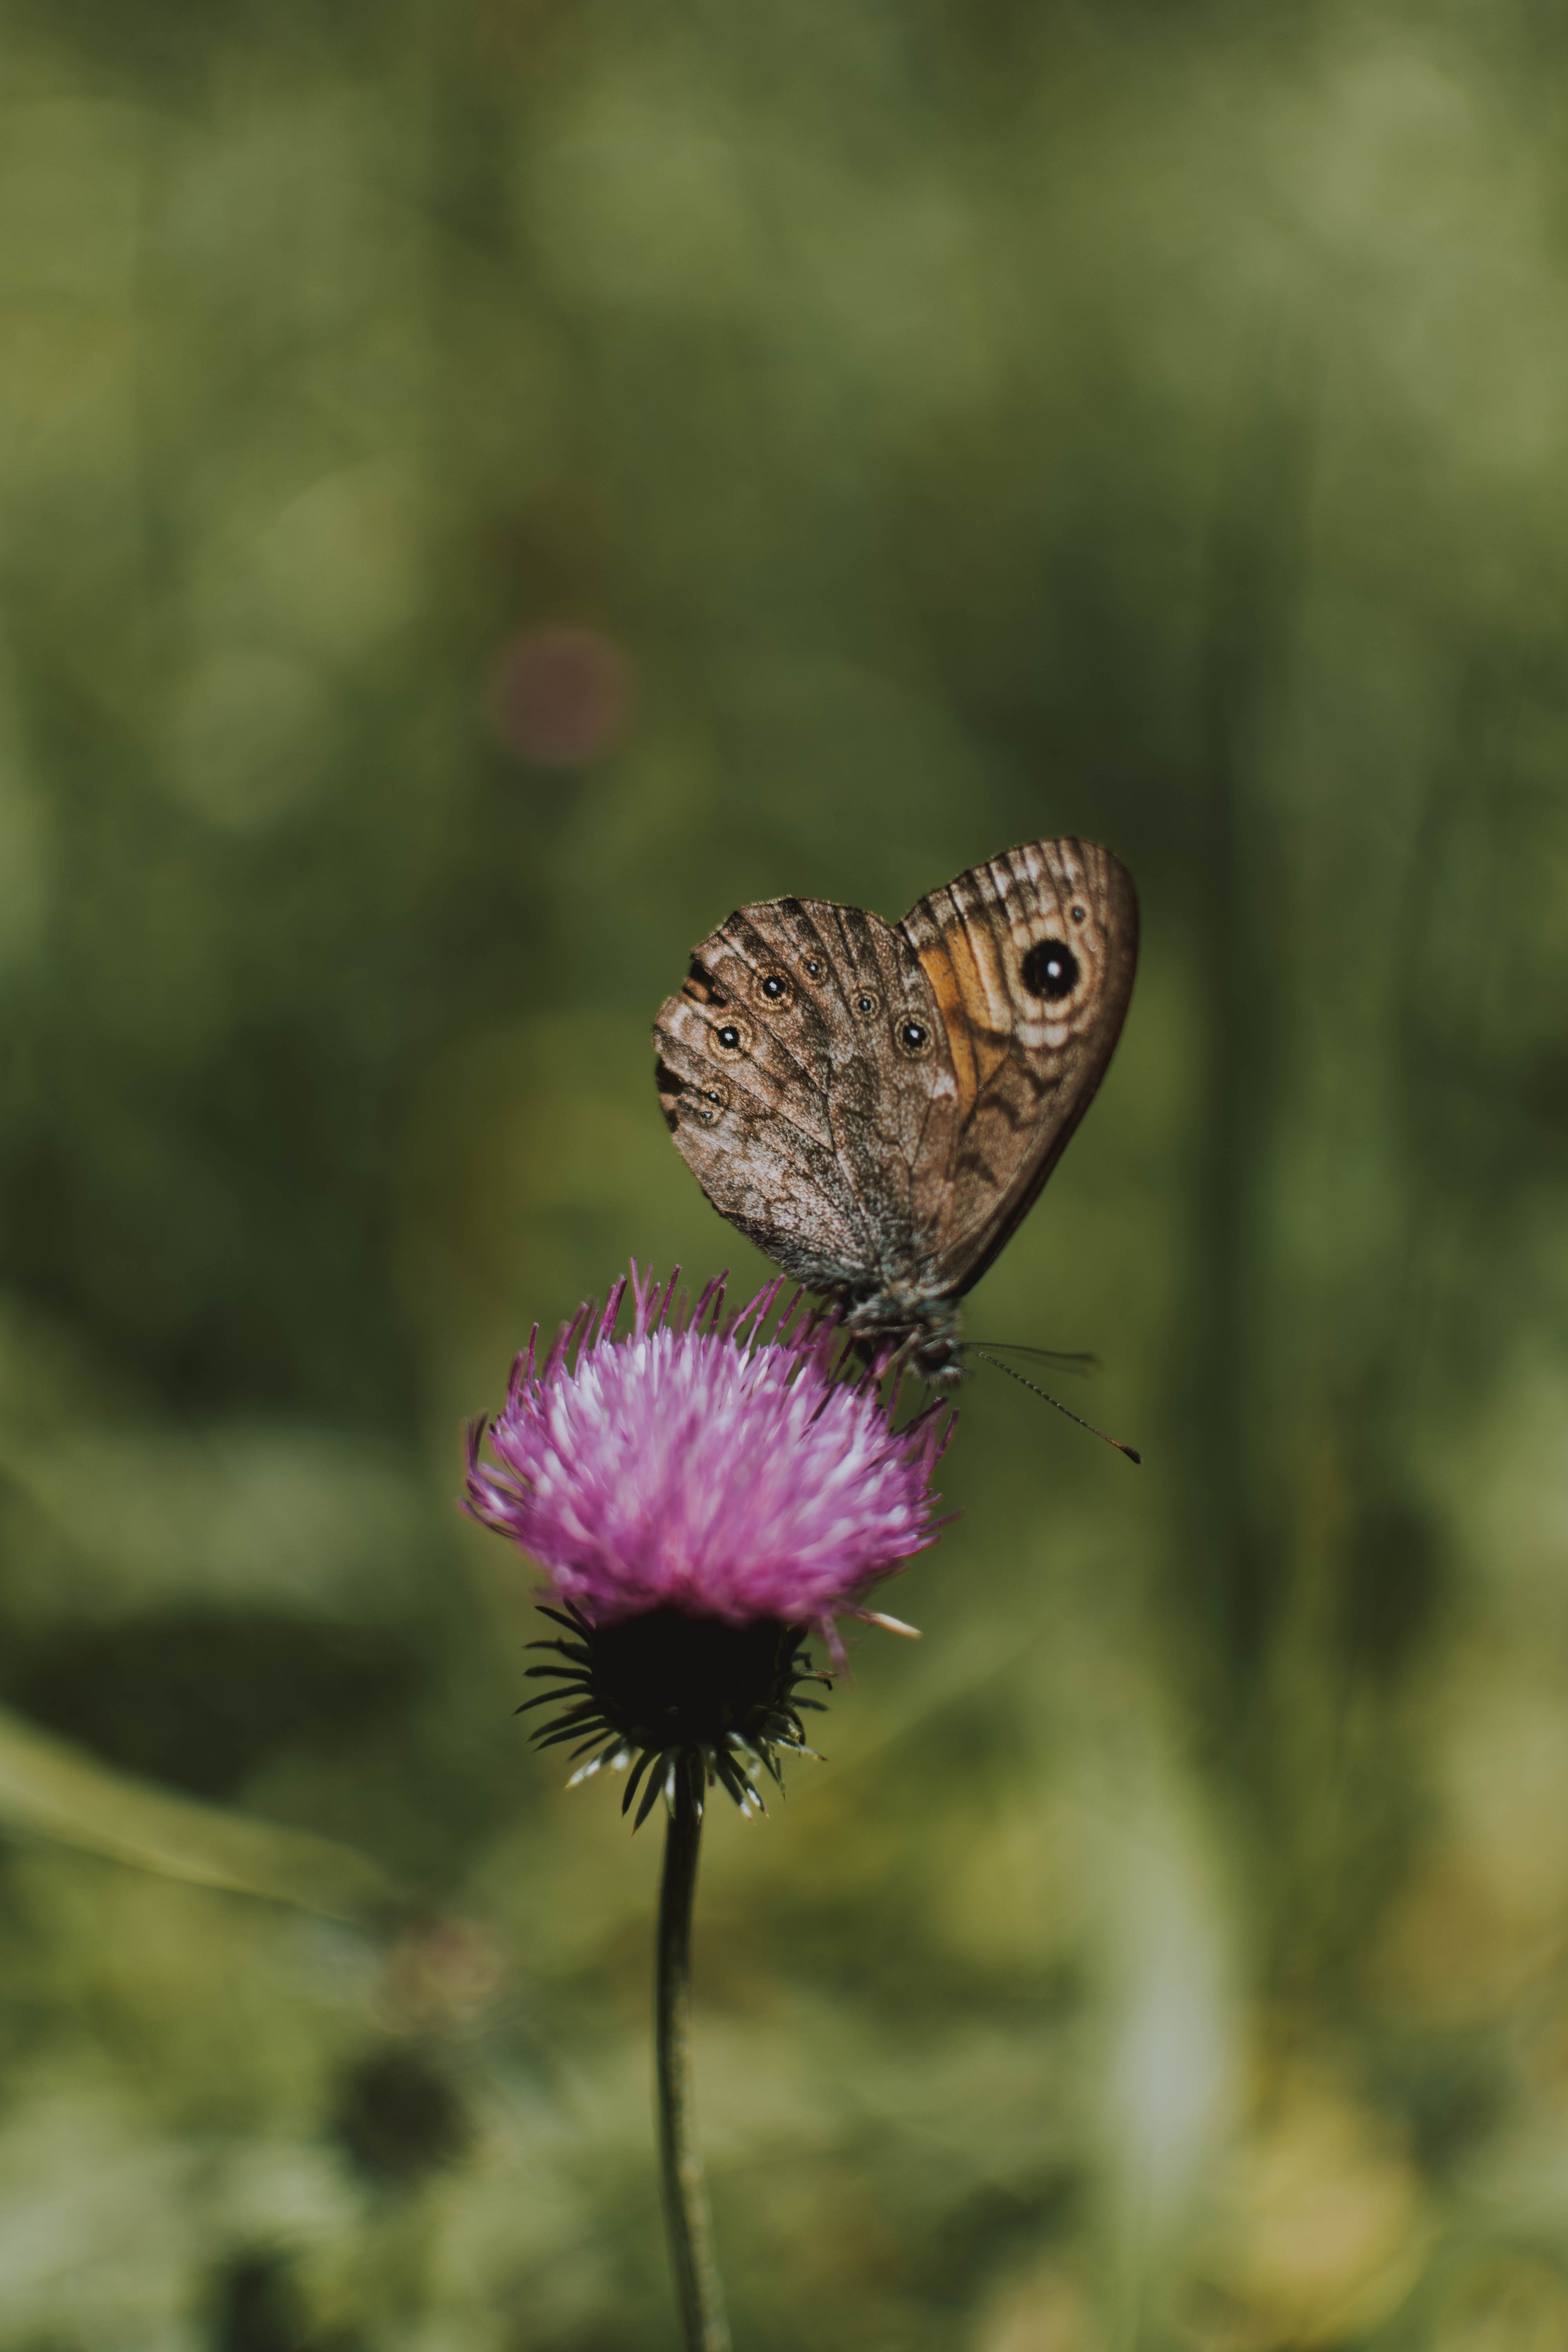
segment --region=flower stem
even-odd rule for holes
[[[711,2247],[711,2228],[702,2167],[695,2138],[689,2040],[691,1921],[701,1826],[701,1764],[696,1756],[682,1756],[676,1760],[674,1805],[668,1829],[659,1902],[656,1979],[657,2096],[664,2210],[685,2352],[731,2352],[731,2339]]]

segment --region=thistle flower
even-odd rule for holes
[[[930,1479],[949,1426],[939,1405],[898,1429],[872,1376],[847,1380],[833,1322],[808,1316],[791,1330],[799,1296],[769,1337],[765,1328],[784,1285],[773,1282],[742,1311],[723,1321],[724,1280],[710,1284],[692,1310],[633,1265],[631,1331],[614,1336],[628,1283],[617,1281],[600,1313],[591,1301],[563,1328],[540,1366],[536,1333],[514,1365],[503,1412],[471,1428],[464,1507],[541,1564],[564,1608],[548,1611],[566,1638],[541,1644],[564,1662],[530,1670],[562,1685],[543,1697],[570,1701],[566,1715],[537,1734],[543,1745],[580,1738],[579,1754],[595,1751],[574,1778],[638,1759],[626,1800],[648,1775],[639,1823],[660,1790],[671,1798],[682,1759],[701,1782],[716,1777],[744,1811],[760,1805],[753,1767],[777,1776],[776,1749],[805,1752],[796,1688],[815,1676],[804,1642],[814,1630],[840,1664],[839,1616],[897,1625],[865,1604],[868,1588],[936,1538]]]
[[[631,1332],[615,1337],[627,1283],[616,1284],[601,1314],[591,1301],[561,1330],[541,1367],[535,1333],[514,1366],[503,1412],[470,1427],[464,1508],[541,1564],[561,1605],[544,1609],[562,1634],[532,1645],[559,1660],[529,1670],[552,1686],[526,1706],[566,1710],[534,1732],[542,1746],[574,1743],[574,1782],[607,1766],[630,1771],[622,1812],[642,1790],[635,1827],[663,1795],[669,1813],[659,1900],[654,1987],[661,2183],[686,2352],[730,2352],[693,2118],[689,2037],[691,1920],[705,1789],[716,1780],[745,1813],[763,1810],[756,1777],[764,1769],[781,1786],[780,1752],[805,1753],[802,1684],[822,1682],[804,1644],[815,1630],[840,1664],[839,1616],[898,1625],[865,1605],[871,1586],[935,1538],[930,1479],[951,1423],[939,1404],[900,1429],[880,1394],[878,1365],[850,1379],[833,1319],[807,1316],[791,1330],[800,1296],[767,1335],[783,1283],[772,1283],[741,1313],[723,1321],[723,1278],[709,1286],[692,1311],[633,1265]]]

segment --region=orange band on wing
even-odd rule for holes
[[[941,1011],[952,1059],[958,1092],[958,1122],[961,1129],[986,1084],[1006,1056],[1006,1039],[999,1039],[984,1017],[990,1008],[990,996],[970,941],[961,924],[943,930],[938,944],[916,950]]]

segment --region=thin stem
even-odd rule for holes
[[[658,1916],[656,1980],[657,2096],[663,2203],[685,2352],[731,2352],[731,2339],[711,2247],[711,2227],[702,2167],[695,2138],[689,2039],[691,1921],[701,1826],[701,1764],[695,1755],[674,1759],[675,1796],[667,1835]]]

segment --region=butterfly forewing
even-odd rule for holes
[[[1131,878],[1111,852],[1071,839],[1026,845],[971,871],[919,902],[900,925],[931,982],[951,1044],[959,1092],[952,1150],[942,1189],[942,1213],[927,1276],[941,1296],[959,1296],[979,1279],[1035,1200],[1090,1102],[1114,1051],[1131,992],[1137,954],[1138,910]]]

